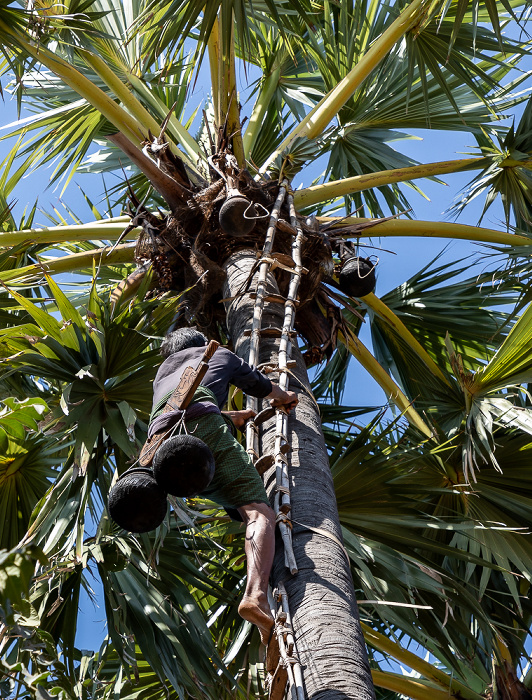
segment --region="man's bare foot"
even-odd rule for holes
[[[274,622],[269,609],[262,605],[252,597],[244,596],[238,608],[239,616],[255,625],[259,630],[262,644],[267,645],[269,641]]]

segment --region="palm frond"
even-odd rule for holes
[[[490,162],[482,170],[466,187],[460,199],[450,209],[459,215],[473,198],[485,194],[485,201],[479,223],[499,195],[501,197],[508,229],[513,215],[516,226],[525,232],[531,231],[532,203],[530,196],[530,185],[532,178],[530,171],[530,162],[532,150],[532,100],[529,99],[517,128],[511,126],[505,134],[490,134],[487,130],[477,136],[479,146],[485,156],[490,157]]]

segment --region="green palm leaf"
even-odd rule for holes
[[[526,233],[530,230],[530,220],[531,202],[529,193],[531,177],[529,170],[530,155],[532,151],[532,104],[529,98],[517,128],[510,127],[504,135],[498,134],[492,136],[487,132],[478,135],[477,139],[483,154],[490,157],[491,163],[475,178],[466,187],[460,200],[451,208],[459,214],[473,197],[485,194],[485,202],[480,221],[499,194],[501,196],[508,228],[513,214],[517,226]]]

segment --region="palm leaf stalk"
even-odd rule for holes
[[[158,116],[161,124],[167,122],[167,132],[174,135],[183,148],[188,157],[188,159],[179,154],[186,161],[188,166],[197,171],[197,166],[198,160],[204,160],[205,156],[203,151],[187,129],[158,97],[152,93],[144,81],[133,73],[125,68],[128,81],[137,93],[139,94]]]
[[[412,426],[419,430],[426,438],[433,438],[433,432],[417,412],[412,406],[412,402],[402,391],[390,376],[382,367],[371,353],[358,338],[348,329],[345,334],[340,333],[339,338],[346,346],[351,354],[354,356],[382,388],[387,396],[397,407],[404,415]]]
[[[442,690],[435,687],[431,684],[425,684],[422,682],[408,678],[403,675],[376,670],[372,672],[373,683],[377,686],[414,700],[443,700],[451,698],[461,698],[459,694],[450,694],[448,690]]]
[[[274,68],[270,74],[266,76],[261,86],[259,94],[255,103],[247,126],[243,138],[243,144],[244,152],[249,155],[252,151],[257,139],[268,109],[277,89],[281,73],[280,68]]]
[[[487,228],[447,222],[393,219],[382,221],[360,217],[342,217],[318,216],[317,219],[323,227],[334,231],[336,235],[361,238],[366,236],[365,231],[370,231],[369,235],[377,237],[392,237],[397,236],[437,238],[465,240],[521,247],[532,245],[528,237]],[[123,225],[131,220],[128,216],[120,216],[109,219],[102,219],[91,223],[67,225],[36,229],[30,228],[19,231],[13,230],[0,232],[0,247],[4,248],[30,242],[43,243],[57,243],[98,239],[111,241],[119,238],[125,233],[125,240],[135,240],[138,236],[141,228],[133,228],[126,233]],[[349,226],[349,232],[336,231]]]
[[[362,621],[361,626],[367,643],[382,653],[390,655],[397,661],[407,666],[447,691],[452,693],[451,697],[459,697],[465,700],[481,700],[483,696],[474,692],[466,685],[457,679],[440,670],[434,665],[422,659],[388,637],[372,629]],[[382,672],[378,672],[378,677],[374,679],[377,685],[390,688],[382,682]]]
[[[22,244],[40,243],[44,244],[63,243],[73,241],[102,240],[114,241],[124,235],[124,240],[136,240],[141,229],[135,228],[125,233],[125,221],[130,221],[129,216],[122,221],[103,220],[85,224],[75,224],[36,229],[30,228],[20,231],[0,231],[0,247],[5,248]]]
[[[346,237],[350,236],[365,237],[364,230],[369,230],[369,235],[388,237],[400,236],[413,237],[428,237],[475,241],[480,242],[522,247],[531,245],[530,240],[527,236],[475,226],[445,222],[440,222],[413,220],[408,220],[393,218],[386,221],[382,221],[360,217],[340,217],[321,216],[316,217],[322,226],[329,228],[341,228],[345,226],[353,226],[352,233],[345,233]]]
[[[226,124],[226,130],[232,141],[233,147],[233,152],[240,168],[245,167],[245,157],[242,140],[240,120],[240,113],[237,89],[234,38],[234,13],[224,4],[221,9],[218,20],[219,24],[219,31],[227,40],[222,42],[221,49],[218,56],[220,64],[219,70],[221,90],[220,95],[219,124]]]
[[[145,169],[150,180],[150,174],[155,181],[155,185],[168,199],[171,206],[176,202],[175,197],[168,183],[159,184],[166,174],[160,173],[153,175],[150,159],[141,152],[138,144],[143,142],[149,131],[159,132],[159,125],[123,83],[118,79],[101,58],[92,56],[88,51],[82,52],[83,57],[97,72],[131,111],[131,114],[115,102],[105,93],[66,61],[44,47],[35,48],[31,42],[0,20],[0,30],[14,45],[22,47],[24,51],[47,67],[93,106],[119,130],[114,140],[141,170]],[[198,147],[192,150],[193,159],[187,158],[189,165],[196,171],[195,163],[199,153]],[[185,146],[190,151],[192,140],[188,137]],[[166,180],[171,180],[167,175]]]
[[[134,244],[124,244],[114,247],[99,247],[89,252],[75,253],[59,258],[42,260],[38,263],[20,268],[2,272],[2,279],[3,283],[36,281],[46,274],[54,275],[75,272],[93,265],[97,266],[113,266],[133,262],[135,254]]]
[[[371,292],[362,298],[363,304],[382,319],[386,321],[405,341],[419,356],[431,372],[443,382],[450,386],[449,381],[444,375],[438,366],[417,340],[408,330],[404,324],[375,294]]]
[[[43,46],[35,47],[30,40],[0,20],[0,31],[5,41],[16,48],[20,47],[24,52],[40,63],[44,65],[80,95],[99,110],[120,132],[134,144],[138,143],[143,140],[143,126],[138,122],[106,94],[67,62]]]
[[[219,125],[223,124],[222,113],[222,108],[221,103],[222,97],[221,93],[223,89],[221,79],[221,50],[219,30],[219,19],[217,15],[212,26],[207,43],[212,91],[212,101],[215,123]]]
[[[88,51],[79,50],[79,54],[90,67],[96,72],[129,112],[136,118],[146,132],[151,131],[153,135],[158,135],[161,125],[149,112],[121,80],[115,74],[108,64],[99,57]],[[192,138],[187,130],[174,118],[172,124],[178,131],[181,143],[187,155],[186,161],[195,171],[197,160],[203,157],[196,141]],[[167,141],[175,153],[179,153],[172,141]],[[143,85],[142,81],[138,80],[139,84]],[[164,115],[162,122],[168,116]],[[129,75],[130,80],[135,76]]]
[[[404,182],[423,177],[432,177],[440,175],[463,172],[473,169],[481,169],[486,166],[486,158],[470,158],[424,164],[404,168],[372,173],[367,175],[361,175],[316,185],[298,190],[294,195],[296,205],[301,208],[364,190],[400,182]]]

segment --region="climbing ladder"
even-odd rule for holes
[[[258,262],[258,275],[250,340],[249,363],[260,367],[264,372],[279,372],[279,386],[284,390],[288,389],[290,369],[295,363],[291,359],[298,291],[302,274],[306,271],[302,265],[301,249],[305,238],[297,218],[292,195],[289,191],[288,180],[283,180],[270,217],[262,254]],[[275,466],[276,482],[274,498],[274,508],[284,547],[285,564],[293,576],[298,570],[292,544],[292,534],[290,490],[288,467],[290,444],[288,437],[288,416],[282,408],[276,408],[275,440],[273,454],[260,456],[259,447],[258,421],[248,421],[246,429],[246,449],[261,474],[269,467]],[[281,700],[285,697],[287,682],[291,700],[304,700],[303,680],[293,633],[287,595],[284,585],[280,583],[269,599],[275,623],[274,632],[278,643],[269,645],[267,656],[267,684],[270,700]],[[275,297],[275,301],[284,302],[284,317],[280,340],[277,366],[259,364],[259,351],[264,303],[273,299],[267,288],[268,275],[277,267],[291,274],[287,298]],[[291,225],[295,233],[292,238],[290,266],[286,264],[272,253],[277,223],[285,197],[287,201]],[[258,400],[248,395],[246,407],[258,413]],[[264,334],[272,330],[264,328]]]

